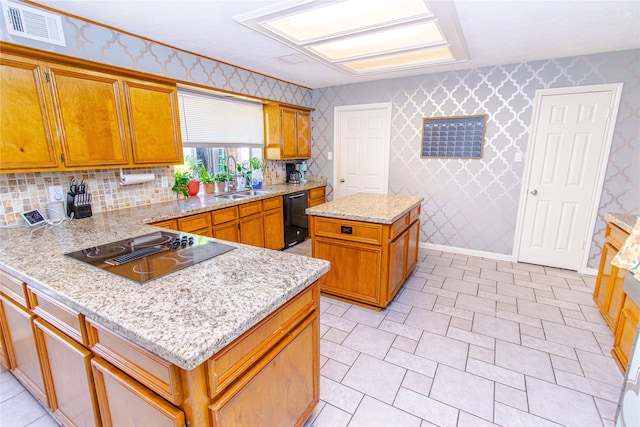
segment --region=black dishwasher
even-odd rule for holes
[[[308,217],[305,211],[308,206],[308,193],[307,190],[289,194],[283,196],[284,214],[284,234],[285,248],[292,246],[305,240],[308,235]]]

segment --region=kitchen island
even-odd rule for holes
[[[417,264],[418,246],[420,231],[420,210],[423,197],[361,193],[306,209],[308,215],[313,257],[331,261],[331,271],[319,280],[321,291],[325,295],[381,311],[394,297]]]
[[[0,317],[2,345],[0,361],[65,424],[206,426],[242,423],[302,425],[319,399],[319,294],[317,280],[330,269],[328,262],[229,242],[235,250],[141,285],[65,256],[63,254],[159,230],[143,222],[163,219],[162,215],[148,215],[158,207],[95,214],[92,218],[68,221],[57,227],[2,229],[0,233]]]

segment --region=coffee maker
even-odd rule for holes
[[[302,176],[300,169],[300,163],[295,163],[285,163],[286,171],[286,182],[295,185],[300,184]]]

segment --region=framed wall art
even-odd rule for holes
[[[482,158],[485,128],[487,115],[472,115],[468,116],[434,117],[423,119],[421,154],[421,158]]]

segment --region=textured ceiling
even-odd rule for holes
[[[534,1],[512,1],[454,0],[459,20],[471,60],[464,63],[355,77],[336,70],[309,58],[304,63],[290,64],[276,58],[301,53],[234,22],[233,17],[282,2],[277,0],[128,0],[40,0],[30,3],[43,5],[63,12],[103,24],[198,54],[310,88],[317,88],[366,81],[460,69],[630,49],[640,47],[640,0],[618,1]]]

